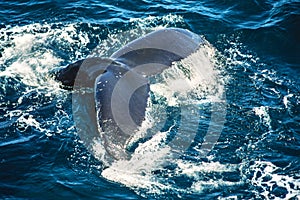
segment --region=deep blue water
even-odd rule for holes
[[[300,89],[299,85],[300,69],[300,1],[291,0],[199,1],[101,1],[25,1],[0,1],[0,195],[1,199],[190,199],[300,199]],[[150,152],[151,160],[167,160],[169,164],[160,166],[159,162],[147,163],[142,168],[134,167],[140,164],[133,162],[118,162],[111,166],[104,166],[103,160],[96,158],[85,148],[77,134],[73,119],[70,92],[61,89],[48,75],[48,71],[55,67],[63,66],[89,55],[107,56],[126,43],[128,38],[140,36],[136,29],[143,30],[158,27],[178,27],[187,29],[204,37],[212,46],[216,53],[214,59],[221,72],[220,78],[224,83],[224,90],[226,94],[226,118],[220,137],[211,152],[205,157],[199,156],[199,145],[211,118],[207,104],[198,105],[202,108],[199,119],[191,119],[185,130],[197,123],[197,135],[190,148],[179,158],[164,158],[163,155]],[[98,53],[93,50],[100,45]]]

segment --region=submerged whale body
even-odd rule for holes
[[[152,32],[142,37],[131,42],[113,54],[108,58],[100,58],[96,57],[80,60],[56,71],[55,73],[55,79],[60,82],[63,88],[76,91],[80,91],[85,88],[87,92],[73,92],[73,110],[75,120],[79,135],[89,150],[93,151],[93,145],[96,140],[101,140],[105,146],[105,150],[110,159],[126,159],[130,157],[130,153],[126,148],[126,142],[141,125],[145,117],[145,112],[150,89],[149,88],[148,77],[160,73],[165,69],[171,66],[173,62],[178,61],[189,56],[196,51],[203,42],[199,36],[185,29],[173,28],[167,28]]]

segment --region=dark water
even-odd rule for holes
[[[115,1],[50,1],[30,1],[0,2],[0,191],[0,199],[11,199],[175,199],[300,199],[300,90],[299,86],[300,66],[300,2],[295,0],[269,1],[250,0],[244,1]],[[159,27],[176,27],[185,28],[205,37],[216,52],[215,61],[221,68],[221,79],[224,79],[227,105],[225,122],[219,139],[211,152],[205,157],[199,157],[198,147],[202,140],[197,137],[191,146],[180,158],[169,160],[170,165],[162,166],[153,161],[138,169],[138,163],[118,162],[114,165],[105,169],[101,159],[97,159],[87,151],[77,135],[72,116],[71,98],[70,93],[60,89],[57,83],[47,76],[49,70],[55,67],[62,66],[92,54],[106,56],[126,43],[128,36],[137,37],[136,29],[156,28]],[[204,120],[203,125],[199,125],[197,135],[205,134],[207,127]],[[203,104],[201,119],[211,119]],[[165,160],[161,155],[153,154],[153,160]],[[93,51],[98,45],[102,45],[98,54]]]

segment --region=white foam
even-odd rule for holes
[[[228,172],[236,170],[237,166],[228,164],[227,165],[219,163],[220,162],[202,162],[201,164],[193,163],[186,161],[182,160],[178,160],[177,165],[178,163],[178,167],[177,170],[180,171],[181,174],[184,174],[188,176],[188,177],[192,177],[196,178],[197,174],[197,172],[203,172],[207,173],[214,172]]]
[[[152,27],[156,29],[158,29],[172,25],[174,26],[176,23],[180,23],[184,22],[184,21],[183,17],[179,15],[169,14],[161,17],[153,16],[149,16],[145,18],[131,18],[130,21],[131,23],[135,23],[137,27],[147,28]]]
[[[279,197],[277,197],[272,193],[272,189],[274,189],[275,185],[285,188],[287,191],[287,195],[286,193],[285,199],[295,198],[299,198],[300,194],[299,189],[300,191],[300,179],[295,178],[288,175],[282,174],[281,174],[277,172],[280,168],[276,166],[272,163],[267,161],[255,161],[254,165],[250,166],[250,170],[254,172],[254,174],[251,180],[251,184],[255,186],[255,187],[259,187],[263,191],[258,194],[264,196],[265,199],[283,199]],[[291,184],[295,185],[293,186],[295,187],[291,187]],[[265,177],[269,177],[266,180]],[[299,172],[298,175],[299,177]]]
[[[161,168],[162,164],[166,162],[169,154],[170,154],[170,147],[161,145],[161,142],[166,139],[166,133],[159,132],[151,139],[144,143],[139,145],[139,146],[132,155],[131,160],[121,160],[113,162],[113,164],[102,172],[102,176],[109,180],[120,183],[129,187],[136,190],[136,192],[140,193],[140,190],[147,190],[147,193],[159,194],[163,191],[168,189],[172,189],[171,186],[166,183],[156,180],[157,177],[153,176],[152,172]]]
[[[228,187],[228,186],[232,187],[235,186],[235,187],[241,184],[244,184],[240,181],[241,182],[234,182],[219,180],[209,180],[207,181],[196,181],[192,184],[191,188],[194,193],[197,192],[202,192],[211,189],[219,189],[225,186]]]
[[[157,94],[166,98],[167,98],[168,104],[174,106],[180,104],[183,98],[183,101],[194,100],[189,97],[192,95],[198,98],[194,99],[197,101],[201,99],[206,98],[215,101],[221,98],[224,92],[222,83],[218,82],[218,73],[215,68],[213,60],[214,52],[212,47],[207,46],[203,45],[199,50],[180,62],[175,64],[158,75],[159,79],[163,78],[163,81],[150,85],[151,90]]]
[[[60,45],[64,48],[74,46],[74,44],[80,47],[85,48],[89,40],[87,33],[77,33],[76,26],[79,25],[75,23],[71,24],[61,25],[55,28],[49,24],[31,24],[24,26],[19,26],[9,27],[2,31],[0,36],[5,38],[0,44],[5,47],[0,60],[0,64],[4,65],[4,70],[0,71],[0,76],[20,77],[25,84],[31,86],[47,85],[50,86],[46,78],[48,70],[54,67],[60,66],[60,64],[63,60],[59,57],[57,53],[53,51],[51,47],[52,43]],[[80,50],[74,53],[77,57],[81,56]],[[47,30],[38,32],[35,30]]]
[[[46,129],[45,129],[41,127],[39,122],[35,119],[33,115],[30,115],[26,117],[23,115],[19,117],[17,121],[18,125],[18,129],[23,131],[27,130],[28,127],[33,127],[42,132],[47,132]]]
[[[257,116],[259,116],[262,122],[267,125],[270,129],[270,131],[272,127],[271,126],[271,119],[269,114],[268,113],[269,107],[267,106],[262,106],[258,107],[254,107],[253,110]]]
[[[289,99],[290,98],[294,96],[293,94],[287,94],[289,95],[285,95],[283,98],[283,103],[285,107],[285,108],[289,108],[289,102],[290,104]]]

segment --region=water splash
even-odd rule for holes
[[[265,199],[288,199],[295,198],[299,197],[300,193],[300,179],[292,177],[288,175],[282,174],[279,172],[285,169],[281,169],[270,162],[266,161],[255,161],[255,163],[250,167],[250,171],[253,172],[253,176],[250,181],[253,186],[260,188],[261,192],[257,193],[257,197],[262,197]]]
[[[194,141],[193,137],[189,137],[189,134],[195,132],[194,138],[197,134],[199,122],[199,107],[205,108],[209,111],[212,104],[217,103],[223,100],[224,90],[223,83],[220,77],[220,73],[214,63],[215,50],[206,42],[198,51],[167,69],[160,74],[156,75],[150,79],[151,98],[148,102],[148,106],[146,110],[146,118],[139,130],[127,143],[133,152],[130,160],[123,160],[115,161],[102,172],[102,176],[112,181],[124,184],[126,186],[131,188],[141,195],[149,194],[156,195],[164,195],[171,191],[176,195],[192,192],[202,192],[200,185],[205,189],[205,184],[201,179],[196,177],[201,168],[204,174],[213,172],[220,173],[231,170],[219,163],[220,167],[212,168],[215,163],[203,165],[211,166],[211,171],[206,171],[193,161],[186,162],[182,159],[174,157],[174,144],[177,151],[179,143],[172,144],[172,137],[178,133],[183,139],[190,146]],[[181,120],[172,119],[166,128],[166,123],[168,117],[166,111],[170,107],[174,108],[182,106],[189,106],[187,112],[181,111]],[[171,179],[189,175],[185,174],[186,170],[191,170],[191,175],[193,172],[194,176],[189,178],[196,183],[186,188],[182,188],[179,183],[173,182]],[[94,150],[95,156],[103,160],[105,152],[101,142],[95,142]],[[229,181],[223,181],[221,185],[237,185]],[[206,186],[218,184],[218,179]],[[171,166],[176,166],[172,171],[167,169]],[[184,154],[185,148],[177,152]],[[170,177],[164,180],[163,176]],[[180,135],[177,131],[180,130]]]

